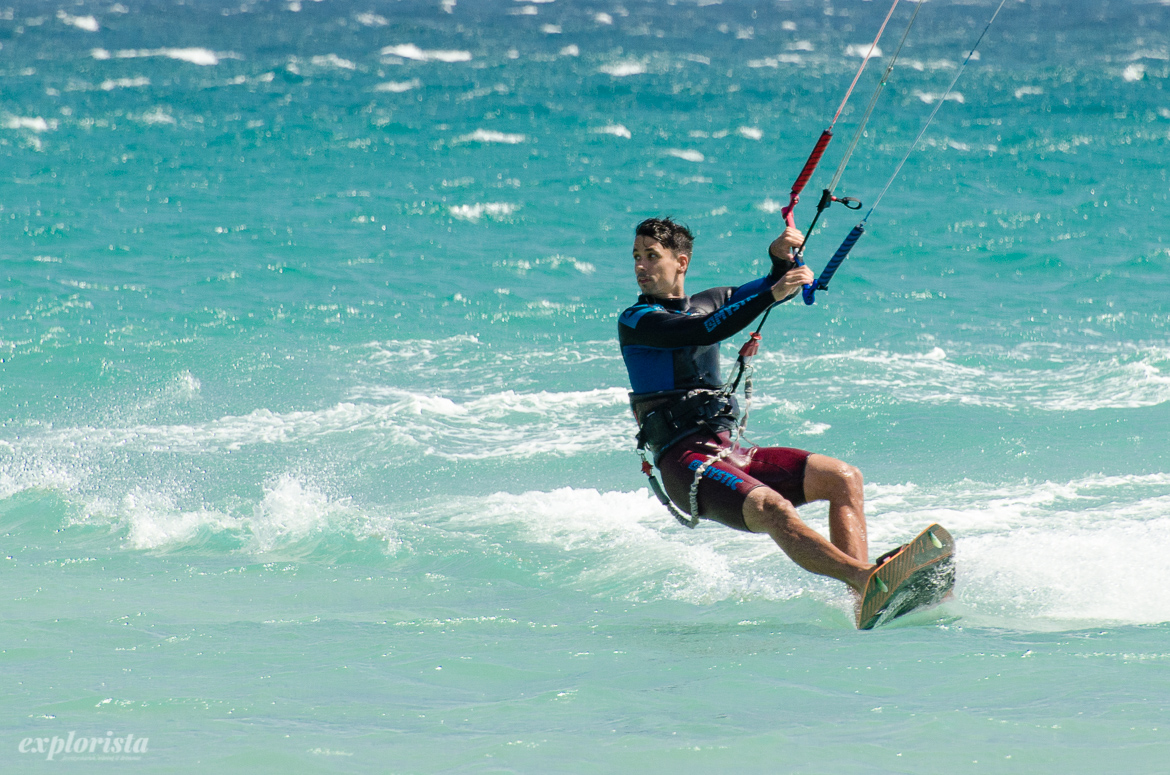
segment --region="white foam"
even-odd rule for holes
[[[369,27],[383,27],[389,25],[389,21],[384,17],[372,12],[361,13],[356,14],[354,18],[361,25]]]
[[[129,543],[133,548],[141,550],[154,549],[168,545],[188,542],[204,529],[216,532],[227,530],[240,530],[241,526],[238,520],[226,514],[205,508],[184,510],[178,506],[173,498],[137,487],[127,493],[114,508],[99,502],[91,505],[90,521],[95,516],[101,516],[121,522],[127,530]]]
[[[284,474],[263,486],[264,496],[247,512],[234,514],[206,507],[184,508],[174,495],[137,486],[113,503],[99,498],[90,503],[86,513],[79,521],[85,523],[104,522],[118,524],[125,529],[129,546],[139,550],[165,549],[190,543],[205,534],[232,536],[244,552],[251,554],[265,554],[329,530],[341,530],[360,537],[367,537],[372,531],[359,524],[351,506],[343,501],[335,501],[291,474]],[[384,528],[374,531],[383,539],[390,538]]]
[[[1142,80],[1145,76],[1145,66],[1140,63],[1135,63],[1127,66],[1122,73],[1122,78],[1128,82],[1134,82]]]
[[[135,404],[134,410],[138,412],[152,412],[159,409],[166,409],[189,405],[201,398],[202,382],[187,369],[176,374],[159,388],[155,389]]]
[[[643,62],[636,60],[625,60],[607,64],[599,68],[599,72],[618,78],[642,74],[648,72],[647,65]]]
[[[684,149],[667,149],[665,154],[694,163],[700,163],[705,161],[705,156],[700,152],[696,150]]]
[[[753,140],[761,140],[763,137],[763,131],[755,127],[741,126],[735,131],[741,136]]]
[[[333,67],[348,70],[356,70],[356,64],[333,53],[324,55],[313,56],[310,61],[312,65],[320,67]]]
[[[62,10],[58,10],[56,18],[65,24],[89,32],[99,32],[100,26],[97,19],[93,15],[81,16],[71,16]]]
[[[862,44],[851,44],[846,47],[844,54],[846,56],[863,58],[869,55],[873,58],[881,58],[883,54],[879,46],[875,46],[871,43],[864,43]],[[872,55],[870,53],[872,45]]]
[[[367,387],[362,394],[388,402],[377,411],[378,420],[373,429],[383,432],[387,426],[408,424],[414,446],[424,445],[427,454],[446,459],[466,459],[527,458],[544,454],[568,455],[586,452],[606,451],[627,446],[635,428],[628,415],[626,391],[622,388],[597,389],[588,391],[519,393],[510,390],[461,401],[421,395],[396,388]]]
[[[1170,621],[1170,574],[1163,559],[1170,550],[1169,473],[1143,476],[1091,477],[1070,482],[1014,483],[992,486],[967,481],[939,487],[866,484],[872,557],[906,540],[934,520],[950,528],[957,541],[958,580],[955,600],[942,609],[972,624],[1040,630],[1111,623],[1157,623]],[[770,540],[705,523],[693,532],[678,527],[646,490],[631,493],[562,488],[549,492],[499,493],[483,498],[462,498],[435,508],[433,515],[447,517],[450,525],[498,541],[500,526],[514,531],[518,540],[556,550],[543,561],[568,565],[551,573],[574,572],[575,582],[589,591],[640,600],[671,599],[703,604],[729,599],[782,600],[809,593],[830,605],[848,610],[849,598],[841,584],[808,574],[786,559]],[[822,533],[826,530],[823,505],[801,509],[807,521]]]
[[[526,259],[507,259],[493,262],[493,266],[505,267],[523,275],[535,269],[549,269],[556,271],[564,267],[571,267],[582,274],[591,276],[596,270],[596,266],[589,262],[582,261],[574,257],[557,254],[552,256],[532,260]]]
[[[622,369],[620,353],[611,341],[603,340],[579,342],[550,349],[538,348],[515,350],[501,349],[482,343],[474,337],[459,336],[436,340],[395,340],[368,343],[365,347],[369,354],[361,361],[361,368],[374,379],[382,378],[386,383],[400,385],[405,374],[412,384],[423,385],[464,383],[469,390],[480,388],[484,385],[484,367],[488,365],[495,374],[505,369],[508,384],[542,385],[551,368],[574,370],[588,363],[603,363],[605,369]],[[508,259],[501,259],[501,266],[508,266],[520,272],[536,269],[555,268],[550,259],[515,259],[516,263],[527,262],[527,267],[511,266]],[[362,397],[368,394],[359,389],[353,397]]]
[[[159,124],[164,124],[173,125],[177,123],[175,118],[162,107],[159,107],[154,110],[141,116],[141,120],[145,123],[154,125]]]
[[[344,508],[331,502],[325,495],[303,484],[290,474],[285,474],[275,482],[265,487],[263,500],[254,507],[250,526],[256,549],[262,552],[270,551],[280,544],[298,540],[320,530],[331,522],[333,517],[344,513]]]
[[[492,220],[505,220],[519,209],[517,205],[511,203],[493,202],[453,206],[448,208],[449,213],[455,218],[475,222],[486,216]]]
[[[625,389],[613,388],[583,391],[519,393],[509,390],[461,400],[391,387],[370,386],[359,391],[365,401],[344,402],[319,410],[276,413],[266,408],[201,423],[159,424],[155,423],[57,428],[24,437],[14,448],[17,459],[89,458],[115,449],[143,452],[189,453],[230,452],[258,446],[297,445],[340,440],[366,448],[411,450],[444,459],[526,458],[542,454],[568,454],[603,451],[627,446],[635,428],[627,414]],[[11,486],[21,490],[37,479],[10,467],[7,474]],[[145,411],[154,408],[149,402],[140,407]]]
[[[957,577],[955,610],[977,623],[1042,629],[1116,623],[1157,623],[1170,621],[1170,575],[1164,559],[1170,548],[1170,474],[1092,476],[1067,482],[1018,482],[989,486],[969,481],[942,487],[866,485],[872,549],[876,553],[899,543],[921,526],[937,520],[956,536]]]
[[[9,116],[4,119],[4,127],[10,129],[24,129],[39,133],[57,129],[58,123],[56,120],[48,121],[41,117],[27,117]]]
[[[927,351],[902,353],[865,349],[804,357],[772,352],[759,355],[761,362],[777,361],[781,369],[802,368],[801,380],[811,388],[829,390],[843,379],[866,394],[878,394],[893,402],[942,404],[953,403],[1014,409],[1025,407],[1054,412],[1136,408],[1170,403],[1170,348],[1128,345],[1076,349],[1025,345],[1011,349],[981,348],[963,355],[961,363],[937,346]],[[768,372],[757,372],[757,381],[767,385]]]
[[[522,134],[512,133],[506,133],[494,130],[489,130],[480,128],[469,134],[461,136],[455,142],[462,143],[488,143],[519,144],[526,141],[526,136]]]
[[[1170,621],[1170,597],[1164,559],[1170,548],[1170,518],[1155,523],[1118,525],[1078,531],[1020,530],[1008,535],[974,537],[964,543],[961,557],[966,575],[964,582],[968,588],[959,600],[981,617],[1040,618],[1061,624],[1160,623]]]
[[[605,126],[592,129],[593,133],[609,134],[614,136],[621,137],[628,139],[632,138],[632,133],[624,125],[616,124],[610,124]]]
[[[117,51],[113,56],[117,58],[137,58],[164,57],[183,61],[201,66],[213,66],[219,64],[222,58],[241,58],[238,54],[231,53],[219,54],[209,49],[193,47],[185,48],[166,48],[154,49],[124,50]],[[108,53],[101,49],[95,49],[91,54],[97,59],[103,59],[108,58]],[[103,55],[96,53],[101,51]]]
[[[129,78],[107,79],[100,84],[100,89],[106,91],[110,91],[121,88],[138,88],[150,86],[151,82],[149,78],[144,76]]]
[[[79,481],[78,472],[70,466],[56,463],[43,455],[22,455],[25,444],[21,443],[20,448],[7,441],[0,441],[0,452],[4,453],[0,460],[0,499],[6,499],[21,492],[32,489],[42,489],[68,492],[74,489]]]
[[[912,94],[926,104],[932,104],[943,96],[941,93],[924,92],[920,90],[915,90]],[[959,92],[951,92],[944,97],[948,101],[952,101],[960,103],[965,103],[965,97]]]
[[[1016,89],[1014,95],[1016,99],[1020,99],[1026,96],[1031,96],[1040,95],[1044,93],[1042,88],[1034,86],[1024,86]]]
[[[402,44],[384,47],[381,51],[382,56],[389,56],[425,62],[436,61],[447,63],[453,63],[471,61],[472,57],[470,51],[454,50],[424,50],[413,44]]]
[[[420,79],[412,79],[408,81],[395,81],[379,83],[374,87],[375,91],[395,93],[401,93],[418,88],[422,85]]]
[[[1131,54],[1128,58],[1133,61],[1140,59],[1151,59],[1165,61],[1170,60],[1170,48],[1164,47],[1149,49],[1141,49]]]
[[[494,542],[500,526],[515,531],[519,539],[538,546],[552,547],[580,586],[597,593],[635,600],[668,599],[703,604],[729,599],[786,600],[812,590],[828,598],[846,595],[832,583],[810,576],[786,561],[768,538],[705,525],[692,532],[677,525],[649,492],[604,492],[566,487],[549,492],[499,493],[483,498],[460,498],[444,507],[450,525],[464,531],[486,530]]]

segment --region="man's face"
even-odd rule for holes
[[[683,282],[690,256],[684,254],[679,255],[652,238],[638,234],[633,245],[633,252],[635,275],[641,293],[651,296],[666,297],[678,297],[683,295]]]

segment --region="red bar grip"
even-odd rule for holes
[[[791,196],[798,196],[809,181],[832,138],[832,129],[826,129],[822,133],[798,177],[792,187]]]

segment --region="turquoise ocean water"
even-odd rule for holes
[[[954,601],[879,631],[857,633],[844,586],[801,572],[765,539],[708,525],[686,531],[647,493],[635,453],[615,319],[636,295],[629,255],[634,223],[672,213],[698,233],[691,291],[758,277],[789,186],[838,103],[889,5],[858,0],[209,2],[0,3],[0,676],[0,771],[71,771],[1023,773],[1164,772],[1170,749],[1170,181],[1170,6],[1165,2],[1010,0],[832,286],[812,308],[790,303],[771,315],[758,365],[750,438],[837,455],[863,469],[874,555],[938,520],[957,536],[958,579]],[[873,199],[998,3],[931,1],[923,9],[838,193]],[[797,214],[806,222],[914,5],[901,5]],[[832,208],[807,257],[817,271],[859,216]],[[148,738],[148,749],[118,760],[103,741]],[[37,752],[73,733],[98,751]],[[802,513],[825,530],[823,506]]]

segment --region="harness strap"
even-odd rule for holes
[[[698,503],[698,488],[702,477],[708,468],[730,456],[734,450],[733,446],[729,446],[722,449],[714,455],[708,457],[695,471],[694,477],[689,492],[689,501],[691,517],[697,524],[700,517]]]

